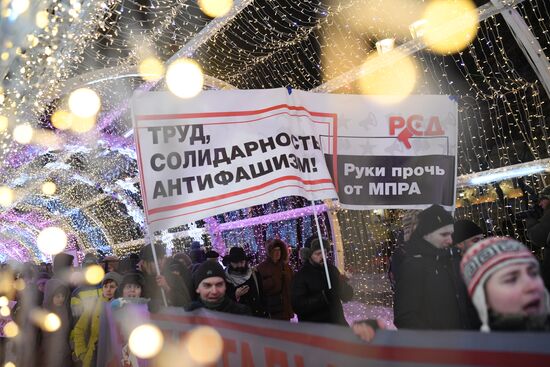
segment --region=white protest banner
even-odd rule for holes
[[[108,304],[102,315],[98,351],[98,365],[108,367],[127,366],[125,352],[132,321],[127,315],[143,314],[143,319],[152,322],[162,330],[166,344],[178,345],[178,361],[190,360],[189,350],[184,344],[191,330],[201,325],[207,325],[216,329],[223,339],[223,349],[217,362],[209,365],[220,367],[242,366],[289,367],[352,367],[356,366],[405,367],[432,366],[451,367],[479,366],[488,367],[546,367],[550,365],[550,333],[495,332],[485,333],[474,331],[431,331],[409,330],[389,331],[379,330],[372,343],[367,344],[354,335],[349,327],[305,322],[297,323],[213,312],[202,309],[187,313],[180,308],[165,308],[159,313],[147,315],[145,309],[138,312],[131,309],[112,311]],[[151,365],[148,361],[135,358],[134,367]],[[205,346],[206,353],[210,352],[211,344]]]
[[[267,90],[231,91],[205,91],[192,99],[180,99],[167,92],[142,93],[134,95],[132,110],[143,202],[149,228],[153,231],[169,228],[228,211],[265,203],[284,196],[298,195],[313,200],[337,197],[319,141],[321,135],[337,138],[335,114],[311,110],[285,88]]]
[[[337,115],[337,137],[326,135],[321,136],[321,144],[326,154],[328,167],[332,174],[340,202],[344,208],[361,210],[383,208],[423,209],[433,204],[440,204],[450,209],[454,206],[455,200],[457,135],[457,104],[451,97],[438,95],[426,96],[410,96],[396,104],[381,104],[381,98],[370,98],[366,96],[318,94],[311,98],[311,93],[296,91],[296,99],[307,98],[307,103],[302,103],[309,109],[321,112],[329,112]]]

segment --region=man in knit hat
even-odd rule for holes
[[[317,238],[311,238],[306,241],[304,247],[300,251],[300,257],[305,260],[302,268],[296,273],[292,285],[292,290],[291,294],[292,306],[298,317],[299,321],[303,321],[347,325],[344,315],[342,306],[342,302],[349,302],[353,297],[353,288],[347,283],[345,278],[333,264],[327,264],[330,279],[332,288],[328,288],[321,247],[322,245],[327,253],[330,245],[326,238],[321,241]]]
[[[474,244],[484,238],[483,230],[475,223],[469,220],[459,220],[454,223],[454,231],[452,235],[453,245],[457,248],[463,253]]]
[[[199,308],[205,308],[212,311],[216,311],[234,314],[247,315],[251,315],[251,311],[246,305],[238,304],[226,296],[227,284],[226,286],[225,272],[222,266],[216,262],[206,261],[199,266],[193,275],[193,279],[195,290],[198,295],[198,300],[192,303],[187,309],[187,311],[192,311]]]
[[[455,329],[473,329],[478,327],[475,311],[469,302],[465,286],[461,279],[459,269],[460,257],[456,251],[451,248],[454,218],[442,206],[434,205],[418,214],[418,223],[410,239],[405,245],[405,253],[396,275],[396,284],[394,308],[394,323],[398,328],[446,330]]]
[[[476,308],[482,323],[481,331],[499,330],[506,331],[531,331],[550,330],[550,297],[539,274],[539,266],[538,262],[531,252],[522,243],[507,237],[493,237],[481,241],[472,246],[464,255],[461,264],[462,273],[470,295]]]
[[[542,271],[542,277],[547,288],[550,288],[550,186],[546,186],[539,194],[538,206],[542,209],[542,216],[538,217],[530,217],[526,219],[527,235],[532,244],[540,248],[544,247],[545,248],[543,256]]]

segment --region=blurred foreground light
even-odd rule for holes
[[[14,198],[14,194],[12,189],[6,186],[0,186],[0,206],[6,207],[10,206],[13,202]]]
[[[11,9],[15,16],[17,16],[23,13],[28,10],[30,4],[30,0],[12,0],[11,5]]]
[[[15,127],[13,131],[13,139],[17,142],[21,144],[27,144],[31,142],[33,135],[33,129],[29,124],[25,123],[26,124],[21,124]]]
[[[87,267],[86,268],[84,276],[86,281],[86,282],[93,285],[98,284],[103,280],[105,273],[102,267],[98,265],[92,265]]]
[[[1,116],[0,114],[0,132],[4,131],[8,128],[9,120],[6,116]]]
[[[73,116],[70,112],[63,110],[56,110],[58,111],[54,112],[51,118],[52,125],[56,128],[60,130],[65,130],[69,129],[72,125],[73,121]]]
[[[40,232],[37,238],[37,243],[38,247],[43,254],[53,255],[57,254],[63,251],[67,245],[67,236],[61,228],[57,227],[47,227]]]
[[[10,362],[6,362],[4,365],[4,367],[16,367],[16,366],[13,362],[9,361]]]
[[[46,195],[50,196],[55,194],[57,188],[54,182],[48,181],[46,182],[44,182],[41,187],[41,190],[44,195]]]
[[[47,331],[48,332],[53,332],[59,329],[61,325],[61,321],[59,317],[54,313],[48,313],[45,318],[44,321],[43,326],[43,330]]]
[[[458,52],[464,49],[473,41],[476,36],[479,23],[479,19],[475,4],[470,0],[439,0],[429,3],[422,17],[426,22],[423,32],[423,41],[433,52],[444,55]]]
[[[18,335],[19,331],[19,328],[17,324],[13,321],[9,321],[9,322],[5,324],[3,329],[5,337],[12,338]]]
[[[166,75],[166,83],[169,90],[175,95],[181,98],[192,98],[201,92],[203,87],[204,81],[203,73],[199,64],[192,60],[184,57],[173,62],[168,68]]]
[[[233,5],[233,0],[198,0],[198,4],[202,12],[208,16],[214,18],[223,16],[227,14],[231,9]]]
[[[21,279],[21,278],[14,281],[13,286],[17,291],[21,291],[25,289],[26,288],[26,284],[24,280],[24,279]]]
[[[202,326],[194,329],[188,335],[186,346],[188,352],[192,360],[197,363],[203,365],[208,365],[215,364],[222,354],[223,346],[223,340],[219,333],[214,328],[206,326]]]
[[[5,306],[1,306],[0,309],[0,316],[4,317],[8,317],[11,313],[11,311],[9,307]]]
[[[87,132],[91,130],[95,127],[96,123],[96,116],[94,115],[95,116],[86,117],[74,116],[72,117],[72,121],[71,130],[77,133],[81,134]]]
[[[158,58],[154,57],[148,57],[141,61],[138,67],[138,71],[142,79],[149,81],[156,81],[162,78],[165,70],[164,65]]]
[[[388,52],[394,49],[395,45],[395,39],[391,38],[387,38],[389,39],[384,39],[377,42],[376,43],[376,48],[379,54],[383,54]]]
[[[37,308],[32,310],[30,314],[30,318],[33,322],[36,325],[43,330],[47,332],[53,332],[59,329],[62,323],[59,317],[55,313],[51,313],[39,308]]]
[[[44,28],[48,25],[49,21],[48,16],[48,12],[46,11],[40,11],[36,13],[35,18],[35,23],[40,29]]]
[[[4,307],[8,306],[9,302],[8,298],[5,296],[1,296],[0,299],[0,307]]]
[[[130,349],[137,357],[145,359],[150,359],[159,353],[162,348],[164,340],[162,333],[155,325],[149,324],[145,324],[137,327],[130,334],[128,343]]]
[[[393,52],[381,55],[373,53],[362,66],[363,70],[363,75],[359,80],[359,85],[362,93],[368,95],[380,103],[387,104],[397,103],[404,99],[412,93],[416,84],[417,76],[416,67],[412,58],[404,55],[395,50]]]
[[[75,115],[79,117],[85,117],[83,118],[91,117],[98,113],[101,106],[101,102],[99,97],[97,93],[91,89],[87,88],[79,88],[70,94],[68,103],[71,112]]]

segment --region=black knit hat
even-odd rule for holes
[[[217,262],[209,261],[205,261],[207,262],[202,263],[193,274],[193,280],[195,288],[199,287],[198,286],[204,279],[212,277],[222,277],[225,281],[225,272],[222,266]]]
[[[418,214],[418,223],[414,232],[419,236],[424,236],[437,230],[443,227],[454,223],[454,220],[450,213],[445,210],[442,206],[435,204],[428,208]]]
[[[453,243],[455,245],[460,243],[476,235],[483,234],[483,230],[475,223],[469,220],[459,220],[454,223],[454,231],[452,235]]]
[[[148,244],[141,249],[140,254],[140,259],[146,261],[154,261],[154,259],[151,244]],[[155,249],[157,257],[158,258],[163,258],[165,255],[165,250],[163,246],[159,244],[155,244]]]
[[[209,259],[216,259],[220,256],[219,253],[213,250],[210,250],[206,252],[206,258]]]

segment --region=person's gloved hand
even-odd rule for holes
[[[358,337],[367,342],[371,342],[374,338],[376,334],[376,330],[381,329],[385,329],[385,325],[383,320],[379,319],[375,320],[372,320],[363,320],[354,322],[352,326],[353,331]]]

